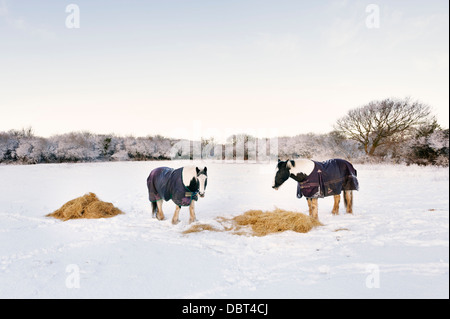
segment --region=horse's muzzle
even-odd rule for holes
[[[278,190],[279,187],[275,186],[272,186],[273,189]]]
[[[199,195],[201,198],[205,197],[205,193],[199,193]]]

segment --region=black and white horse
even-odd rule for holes
[[[297,187],[297,198],[305,196],[307,200],[309,209],[309,215],[318,220],[318,198],[322,198],[328,196],[334,195],[334,204],[332,214],[338,215],[339,211],[340,195],[344,190],[344,201],[347,213],[353,213],[353,190],[358,190],[359,186],[357,178],[357,172],[349,162],[341,159],[333,159],[323,162],[319,162],[307,159],[299,159],[295,160],[288,160],[284,161],[278,160],[277,171],[274,180],[273,188],[276,190],[287,180],[291,178],[298,182]]]
[[[194,166],[186,166],[176,169],[165,167],[159,167],[151,171],[147,179],[147,184],[149,195],[149,199],[152,205],[153,216],[160,220],[164,220],[164,214],[162,208],[162,204],[163,200],[167,201],[171,200],[177,205],[172,219],[172,223],[175,224],[179,222],[179,212],[182,206],[189,206],[190,216],[189,223],[196,221],[195,208],[195,201],[197,201],[199,196],[204,197],[207,184],[207,168],[200,169]]]

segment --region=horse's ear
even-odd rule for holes
[[[207,167],[205,166],[203,170],[203,171],[205,174],[206,176],[207,172]]]
[[[280,160],[282,159],[278,158],[278,163],[282,161]]]
[[[197,176],[200,171],[198,167],[196,167],[196,172]]]

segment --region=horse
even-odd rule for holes
[[[274,182],[272,187],[276,190],[287,180],[291,178],[298,182],[297,187],[297,198],[306,197],[309,209],[309,215],[318,221],[318,198],[334,195],[334,205],[332,211],[332,215],[338,215],[339,211],[340,195],[343,190],[344,194],[344,201],[347,213],[353,214],[353,190],[359,190],[359,185],[357,177],[357,172],[351,163],[342,159],[331,159],[323,162],[319,162],[307,159],[288,160],[282,161],[278,159],[276,175],[275,174]]]
[[[147,184],[149,195],[149,199],[152,206],[152,215],[159,220],[164,220],[164,214],[162,208],[163,200],[167,201],[171,200],[177,205],[172,219],[172,224],[177,224],[179,221],[179,213],[182,206],[189,206],[190,216],[189,223],[196,221],[195,208],[194,202],[198,200],[198,196],[204,197],[207,184],[207,167],[200,169],[194,166],[187,166],[176,169],[165,167],[160,167],[153,169],[147,179]]]

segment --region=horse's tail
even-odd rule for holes
[[[344,202],[347,212],[351,213],[352,212],[353,200],[353,191],[351,190],[344,190]]]
[[[156,217],[157,211],[157,203],[155,202],[151,202],[152,208],[152,217]]]

